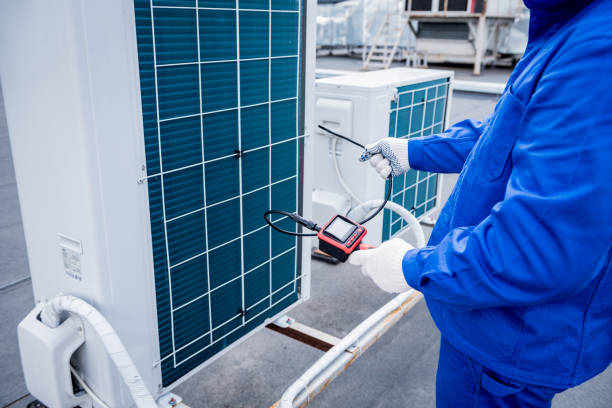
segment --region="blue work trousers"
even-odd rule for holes
[[[442,337],[441,342],[436,383],[436,408],[462,408],[466,407],[491,408],[516,408],[527,407],[534,408],[551,407],[551,401],[555,394],[564,390],[516,382],[506,377],[500,375],[480,365],[454,347]]]

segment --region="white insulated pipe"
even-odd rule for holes
[[[310,388],[311,383],[324,371],[334,364],[337,359],[341,357],[343,353],[353,346],[383,320],[390,316],[396,310],[402,310],[404,304],[412,297],[414,297],[415,292],[412,288],[411,290],[401,293],[371,315],[354,329],[337,344],[328,351],[299,378],[284,392],[279,402],[279,408],[293,408],[293,404],[299,394],[303,391],[306,393],[307,402],[309,402]],[[370,336],[366,336],[368,341],[382,333],[370,333]],[[385,325],[381,325],[381,330],[389,327]],[[416,300],[420,300],[419,296]]]
[[[312,399],[326,388],[331,382],[334,379],[347,369],[350,365],[385,333],[389,330],[410,310],[423,298],[422,294],[416,291],[412,291],[412,295],[403,303],[401,309],[394,311],[386,318],[382,320],[365,333],[352,347],[347,350],[331,363],[330,366],[313,379],[309,385],[308,390],[304,390],[297,395],[293,403],[297,407],[304,407],[310,403]]]
[[[416,291],[411,290],[401,293],[371,315],[354,329],[337,344],[329,350],[299,378],[284,392],[279,402],[278,408],[293,408],[295,399],[304,391],[306,402],[309,403],[311,385],[321,382],[321,374],[325,372],[323,380],[328,381],[336,376],[336,370],[332,368],[338,365],[338,361],[349,347],[368,345],[387,330],[404,314],[399,313],[396,320],[387,324],[381,324],[382,321],[390,316],[398,309],[402,311],[410,309],[422,296],[421,294],[414,302],[407,302],[414,297]],[[407,220],[416,238],[417,243],[416,247],[423,247],[426,243],[423,230],[415,216],[403,207],[393,202],[388,202],[385,207],[396,212]],[[371,200],[360,205],[355,210],[362,208],[375,208],[383,204],[383,200]]]
[[[338,139],[337,137],[333,137],[331,142],[332,144],[331,148],[332,152],[332,160],[337,177],[338,181],[345,192],[358,204],[362,204],[362,202],[353,192],[346,183],[344,179],[341,174],[339,167],[337,153],[337,143]]]
[[[497,95],[501,95],[505,88],[505,83],[489,82],[476,81],[466,80],[453,80],[453,86],[454,90],[459,91],[481,93]]]
[[[402,206],[396,203],[390,201],[386,203],[385,208],[394,212],[401,216],[409,225],[410,230],[413,232],[416,239],[416,243],[415,247],[420,248],[425,247],[426,242],[423,230],[419,222],[412,213]],[[383,204],[383,200],[371,200],[363,203],[351,210],[351,212],[358,212],[365,209],[367,213]]]
[[[67,313],[75,315],[87,321],[101,339],[108,354],[111,358],[121,375],[138,408],[158,408],[157,404],[144,383],[137,369],[116,332],[100,312],[82,299],[69,295],[59,295],[46,303],[42,308],[41,317],[42,322],[49,327],[56,328],[61,324],[63,315]]]

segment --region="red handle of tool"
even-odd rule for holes
[[[359,250],[364,250],[373,249],[376,247],[368,244],[362,243],[359,246]]]

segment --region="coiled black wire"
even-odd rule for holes
[[[316,236],[317,232],[311,233],[304,233],[285,230],[275,225],[269,218],[271,214],[276,214],[285,216],[302,226],[313,231],[318,231],[322,228],[312,221],[307,220],[297,213],[290,213],[286,211],[272,209],[264,212],[264,218],[267,224],[275,230],[284,234],[301,237]],[[376,211],[357,224],[363,225],[375,217],[382,211],[390,198],[393,185],[393,179],[390,174],[388,178],[389,184],[383,203],[378,207]],[[365,150],[365,146],[347,137],[337,133],[319,124],[319,128],[332,135],[347,141]]]

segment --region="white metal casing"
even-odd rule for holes
[[[320,124],[340,133],[349,130],[345,135],[362,144],[370,144],[389,135],[390,103],[396,96],[398,87],[440,79],[449,79],[444,128],[448,125],[452,95],[452,71],[406,68],[392,68],[394,69],[366,72],[358,72],[348,75],[336,76],[318,79],[315,84],[317,102],[315,116],[316,123],[313,143],[315,159],[313,188],[347,196],[336,176],[331,151],[330,137],[324,132],[316,127]],[[361,153],[360,148],[338,139],[336,152],[339,168],[343,178],[354,194],[363,202],[370,200],[379,200],[384,197],[385,183],[371,166],[357,161]],[[366,225],[368,232],[367,243],[377,245],[381,243],[383,224],[380,214]],[[437,186],[437,205],[426,213],[431,213],[440,208],[441,179]],[[324,223],[326,214],[313,213],[315,222]],[[357,203],[352,200],[352,207],[356,207]]]
[[[81,297],[98,309],[116,330],[152,394],[159,397],[239,343],[235,343],[165,389],[161,379],[147,184],[138,182],[144,175],[145,154],[133,1],[92,2],[25,0],[0,3],[0,70],[32,281],[36,302],[42,302],[60,293]],[[111,407],[130,407],[132,401],[101,343],[85,323],[85,343],[77,352],[79,367],[89,385]],[[315,2],[306,2],[305,97],[305,134],[310,133],[315,44]],[[310,292],[310,243],[304,239],[301,263],[303,274],[300,302],[308,299]],[[311,140],[304,138],[304,191],[311,192]],[[311,196],[303,193],[304,215],[310,216]],[[23,354],[38,353],[24,344]],[[66,247],[80,248],[81,254],[76,250],[66,253]]]

